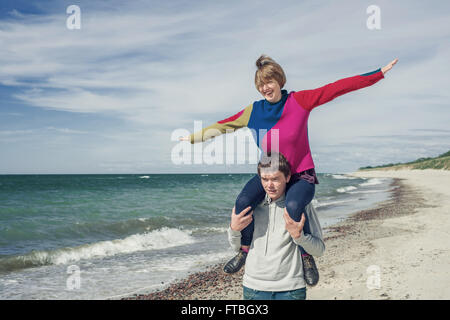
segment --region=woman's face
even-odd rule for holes
[[[276,102],[280,101],[281,97],[282,97],[281,90],[280,86],[276,80],[273,79],[265,83],[258,88],[259,91],[263,96],[266,100],[272,103],[276,103]]]

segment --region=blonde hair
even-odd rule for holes
[[[284,72],[280,65],[268,56],[263,54],[257,59],[256,64],[257,70],[255,74],[255,86],[259,92],[259,87],[271,80],[277,81],[280,87],[283,88],[286,82],[286,77]]]

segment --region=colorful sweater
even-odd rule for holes
[[[371,72],[342,79],[313,90],[305,90],[287,93],[286,89],[282,91],[282,99],[276,103],[271,103],[264,99],[252,103],[236,114],[190,135],[191,143],[202,142],[215,136],[245,127],[250,128],[258,146],[263,152],[272,151],[277,151],[283,154],[290,164],[292,175],[315,167],[311,154],[308,138],[307,120],[312,109],[346,93],[373,85],[384,77],[381,68]],[[279,145],[275,146],[277,139]]]

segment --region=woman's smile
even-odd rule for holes
[[[260,93],[263,95],[266,100],[272,103],[274,103],[278,102],[281,98],[281,90],[280,86],[277,81],[272,80],[262,85],[259,89]]]

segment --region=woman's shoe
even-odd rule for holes
[[[224,272],[229,274],[238,272],[245,263],[247,255],[247,252],[246,252],[241,249],[240,249],[239,253],[229,261],[226,263],[223,269]]]
[[[313,256],[309,255],[302,255],[304,278],[306,282],[309,286],[314,286],[318,283],[319,279],[319,273],[314,260]]]

